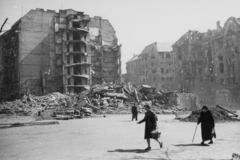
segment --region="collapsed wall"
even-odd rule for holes
[[[92,17],[89,25],[90,29],[90,36],[91,54],[92,60],[91,58],[92,67],[91,65],[92,73],[92,85],[98,84],[102,84],[104,82],[121,82],[121,45],[118,45],[118,40],[115,34],[115,30],[107,19],[102,19],[101,17],[95,16],[93,19]]]
[[[174,93],[170,94],[169,100],[169,104],[172,106],[178,106],[176,107],[182,110],[191,110],[191,111],[195,110],[200,109],[199,99],[197,95],[193,93]]]

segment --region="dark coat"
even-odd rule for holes
[[[158,121],[156,114],[151,110],[149,110],[149,111],[145,113],[145,116],[143,120],[139,121],[139,123],[145,122],[145,134],[144,139],[147,139],[152,138],[151,133],[152,131],[157,129],[157,119]]]
[[[138,113],[137,107],[136,106],[132,106],[132,113],[133,115],[137,115]]]
[[[205,141],[212,139],[213,135],[213,133],[212,132],[215,126],[214,119],[212,115],[211,111],[208,110],[205,112],[202,111],[200,114],[199,121],[198,119],[198,124],[201,123],[201,130],[202,136],[202,140]]]

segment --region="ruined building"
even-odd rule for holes
[[[89,27],[90,17],[87,15],[85,15],[81,12],[77,12],[72,10],[68,10],[64,12],[61,12],[55,16],[55,36],[56,44],[55,42],[56,53],[55,51],[56,56],[56,60],[57,88],[63,87],[64,91],[74,92],[77,93],[82,91],[86,89],[90,89],[90,81],[91,81],[90,77],[91,55],[90,47],[89,42]]]
[[[136,55],[134,54],[132,58],[128,61],[127,60],[126,66],[126,70],[127,72],[125,78],[126,76],[125,81],[126,82],[131,82],[133,84],[139,84],[139,71],[140,71],[138,67],[139,67],[138,59],[139,61],[138,55]]]
[[[120,71],[121,62],[120,59],[121,53],[114,30],[109,21],[98,17],[92,18],[82,12],[78,12],[71,9],[63,10],[59,10],[59,13],[53,10],[36,9],[30,11],[16,22],[11,29],[0,36],[0,100],[8,100],[18,98],[22,95],[28,93],[39,95],[55,91],[64,92],[73,92],[78,93],[86,89],[89,89],[91,85],[109,81],[120,82],[121,69]]]
[[[199,96],[201,104],[210,105],[214,105],[218,104],[230,109],[234,109],[239,108],[240,100],[240,87],[239,83],[240,77],[240,68],[239,64],[240,60],[240,19],[230,17],[225,23],[223,27],[220,26],[220,22],[217,22],[217,30],[209,30],[205,33],[201,33],[197,31],[189,31],[178,40],[173,46],[173,51],[176,55],[177,59],[177,63],[176,64],[178,69],[177,72],[179,79],[180,85],[179,92],[188,92],[195,93]]]
[[[92,80],[92,84],[100,84],[104,82],[120,82],[121,80],[121,47],[118,43],[118,39],[115,35],[115,31],[114,29],[107,19],[103,19],[100,17],[96,17],[96,16],[90,20],[90,34],[91,54]]]
[[[127,79],[132,83],[137,85],[142,84],[147,84],[157,88],[160,89],[168,91],[176,90],[178,86],[176,82],[177,78],[176,79],[174,60],[175,62],[175,57],[173,53],[169,51],[171,50],[170,44],[165,44],[157,43],[155,42],[145,47],[142,52],[138,55],[136,55],[131,59],[127,62]]]

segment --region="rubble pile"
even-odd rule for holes
[[[50,119],[65,120],[69,119],[78,118],[88,117],[94,114],[131,114],[131,108],[134,104],[137,105],[139,112],[141,113],[145,112],[143,107],[146,103],[151,106],[152,110],[158,114],[174,114],[176,111],[183,110],[183,108],[170,104],[170,96],[172,92],[165,93],[162,91],[160,91],[155,88],[148,85],[144,85],[136,86],[129,83],[116,84],[112,83],[105,83],[100,85],[95,85],[90,88],[90,90],[87,90],[79,94],[69,93],[62,94],[58,92],[54,92],[43,96],[25,95],[21,100],[17,100],[9,102],[4,102],[0,104],[0,114],[4,114],[24,116],[33,116],[37,119]]]
[[[215,107],[212,107],[208,109],[211,111],[211,112],[213,116],[215,121],[235,121],[238,119],[233,118],[230,116],[229,115],[227,112],[219,108]],[[200,116],[201,110],[196,110],[198,111],[192,111],[191,115],[185,118],[179,120],[182,120],[180,121],[193,122],[197,122]]]

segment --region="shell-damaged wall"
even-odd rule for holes
[[[23,94],[29,92],[33,94],[40,94],[54,90],[54,84],[53,80],[55,77],[55,58],[54,35],[54,31],[53,16],[55,15],[55,11],[43,11],[42,9],[33,10],[29,11],[26,15],[21,18],[21,22],[20,26],[21,30],[19,34],[19,64],[20,78],[21,76],[20,83],[20,89]]]
[[[120,46],[118,46],[118,43],[114,28],[112,26],[109,21],[100,17],[95,17],[91,19],[90,24],[90,40],[91,46],[92,68],[92,84],[99,84],[103,82],[120,82],[120,78],[121,72],[120,68],[121,64],[120,57],[121,55],[120,50]]]
[[[193,93],[197,94],[199,98],[200,104],[205,105],[212,106],[219,105],[226,108],[231,109],[239,109],[240,103],[240,84],[239,86],[240,78],[240,67],[239,63],[240,59],[240,18],[230,17],[225,23],[223,27],[220,26],[220,22],[217,22],[217,30],[209,30],[205,33],[201,33],[197,31],[189,31],[178,40],[173,46],[173,50],[177,57],[180,65],[178,72],[178,77],[180,77],[180,92],[184,92]]]

